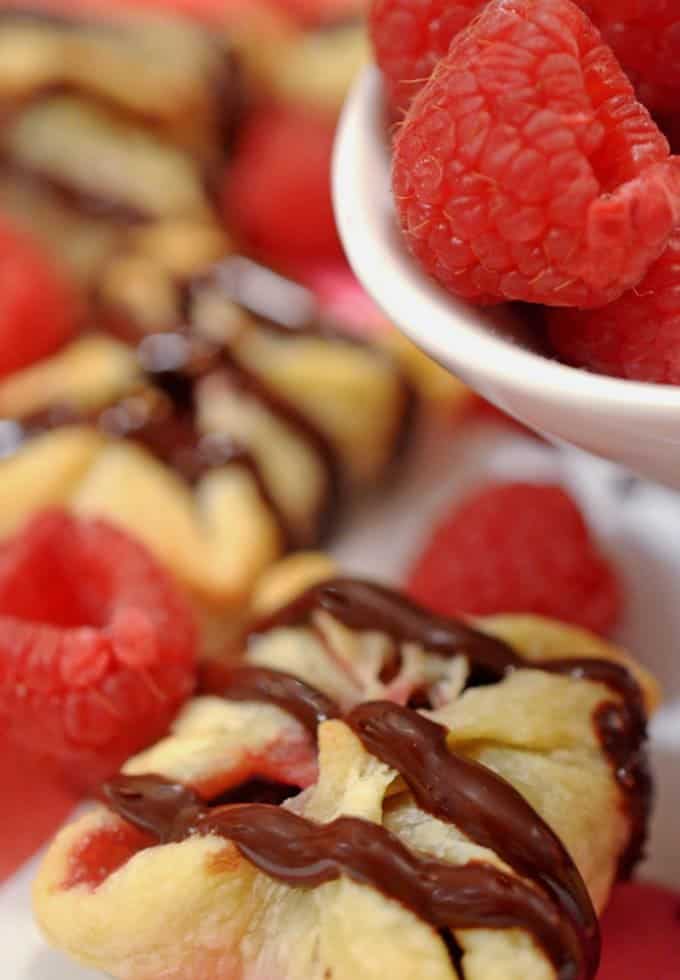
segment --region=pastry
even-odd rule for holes
[[[261,572],[287,549],[314,547],[336,523],[340,504],[351,494],[377,486],[388,471],[408,430],[412,404],[411,390],[398,365],[379,348],[345,336],[320,323],[311,293],[242,257],[232,256],[186,286],[183,303],[189,328],[147,335],[135,349],[104,335],[85,335],[67,348],[0,383],[0,446],[3,452],[0,471],[5,487],[31,488],[10,494],[0,524],[0,533],[6,535],[42,506],[62,505],[79,514],[106,517],[138,536],[173,572],[200,604],[230,615],[244,602]]]
[[[260,102],[309,107],[328,137],[350,81],[367,53],[363,27],[357,17],[307,29],[273,10],[243,8],[234,18],[226,10],[223,30],[172,14],[123,10],[86,13],[66,7],[59,13],[45,11],[37,0],[35,9],[13,4],[0,11],[0,106],[4,114],[0,143],[0,206],[6,215],[47,244],[75,276],[100,324],[104,320],[134,335],[181,323],[183,286],[196,272],[233,251],[232,230],[224,226],[225,169],[243,120]],[[311,225],[321,219],[338,255],[330,203],[324,216],[310,215]],[[298,136],[315,150],[318,135],[303,128]],[[313,179],[323,185],[325,165],[313,167]]]
[[[334,113],[339,111],[352,82],[368,59],[369,48],[363,19],[352,14],[327,18],[321,23],[302,26],[284,15],[281,9],[254,11],[231,22],[228,31],[230,40],[241,60],[249,85],[270,100],[299,105]]]
[[[655,683],[623,654],[582,630],[534,617],[508,616],[468,624],[434,617],[390,591],[365,582],[335,579],[313,587],[249,631],[239,667],[207,670],[202,694],[187,705],[168,737],[132,760],[102,790],[103,804],[61,832],[47,854],[35,886],[36,916],[47,937],[79,960],[123,980],[327,979],[424,977],[445,980],[594,980],[599,957],[598,916],[614,879],[631,873],[643,846],[650,790],[644,751],[646,716],[657,700]]]
[[[176,277],[187,275],[229,251],[229,238],[222,227],[213,190],[223,166],[241,102],[241,85],[235,59],[225,38],[181,17],[128,11],[88,17],[73,11],[56,14],[11,5],[0,12],[0,103],[4,115],[0,141],[0,205],[5,213],[49,244],[74,273],[95,306],[112,317],[128,319],[141,329],[176,320],[178,298]]]

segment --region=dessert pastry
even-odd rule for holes
[[[368,58],[368,44],[363,20],[357,11],[336,11],[305,24],[285,15],[279,3],[267,10],[239,11],[236,17],[228,17],[228,35],[244,69],[247,84],[258,93],[273,101],[316,109],[335,115],[340,109],[352,82]]]
[[[244,601],[261,572],[287,549],[315,546],[333,524],[348,493],[375,487],[388,471],[407,430],[412,405],[411,390],[398,366],[384,351],[320,325],[311,293],[241,257],[232,256],[187,286],[183,303],[189,329],[146,336],[135,350],[106,336],[85,336],[53,358],[38,363],[0,384],[0,438],[5,458],[0,464],[3,486],[13,488],[0,521],[0,533],[7,534],[40,508],[59,503],[78,513],[105,517],[139,536],[201,603],[230,614]]]
[[[177,277],[188,275],[230,248],[211,192],[225,160],[230,135],[239,112],[240,88],[234,57],[219,36],[183,18],[128,12],[89,18],[72,11],[57,15],[12,5],[0,11],[0,104],[2,108],[0,208],[49,244],[70,267],[98,305],[147,327],[176,321]]]
[[[336,117],[351,78],[366,54],[365,32],[358,18],[332,21],[305,29],[288,15],[262,4],[227,11],[212,28],[174,14],[126,9],[84,12],[65,4],[63,12],[48,11],[36,0],[34,8],[11,5],[0,11],[0,102],[4,114],[0,145],[0,209],[47,244],[76,276],[98,317],[141,331],[174,325],[182,320],[182,284],[202,267],[232,251],[231,234],[224,224],[222,197],[235,201],[245,192],[249,207],[274,229],[278,222],[276,202],[261,203],[256,166],[243,177],[243,166],[223,175],[242,118],[249,116],[257,129],[261,117],[270,149],[259,155],[271,183],[271,154],[279,153],[276,169],[304,146],[310,186],[315,186],[318,205],[309,205],[297,238],[310,240],[307,249],[298,244],[297,253],[337,257],[339,249],[327,187],[328,154]],[[295,243],[287,221],[280,229],[291,252]],[[249,113],[260,101],[282,107]],[[275,119],[284,120],[284,132],[268,133]],[[248,217],[233,230],[246,233],[253,219]]]
[[[35,913],[47,937],[82,962],[125,980],[350,979],[426,977],[437,980],[594,980],[599,958],[598,915],[615,877],[632,871],[644,841],[650,791],[644,752],[646,714],[658,698],[654,682],[621,653],[582,631],[535,617],[511,616],[481,621],[478,628],[432,616],[388,590],[360,581],[338,579],[315,586],[249,631],[239,667],[206,671],[203,694],[187,705],[168,737],[133,759],[102,790],[104,804],[61,832],[50,849],[35,884]]]

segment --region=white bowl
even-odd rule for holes
[[[639,474],[680,489],[680,388],[613,379],[565,366],[531,349],[531,339],[506,311],[496,309],[489,313],[456,300],[424,275],[406,249],[397,227],[390,191],[390,156],[385,131],[382,85],[377,69],[370,67],[359,77],[343,111],[336,144],[333,171],[333,189],[336,217],[347,256],[359,280],[385,313],[416,344],[493,403],[554,441],[568,443],[623,464]]]

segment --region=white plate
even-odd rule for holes
[[[641,872],[648,878],[680,888],[680,833],[676,817],[680,809],[680,687],[680,605],[676,598],[680,569],[680,497],[660,488],[631,481],[609,464],[573,451],[562,452],[518,435],[500,432],[489,426],[469,425],[461,437],[450,428],[433,427],[423,436],[402,480],[379,500],[360,508],[334,550],[346,570],[396,583],[431,526],[432,518],[457,495],[484,477],[558,479],[580,499],[607,550],[615,557],[629,591],[626,616],[618,637],[656,673],[665,687],[666,703],[652,725],[652,753],[659,789],[649,857]],[[101,980],[101,975],[81,969],[45,946],[32,923],[30,911],[30,883],[35,870],[34,860],[0,890],[0,977],[4,980]]]

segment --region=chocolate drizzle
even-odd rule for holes
[[[156,776],[119,776],[105,784],[104,797],[114,811],[162,843],[180,841],[191,835],[219,835],[233,842],[245,858],[269,876],[295,887],[316,887],[344,875],[375,888],[412,911],[435,929],[512,928],[523,925],[536,939],[555,966],[559,980],[589,980],[594,975],[581,956],[581,940],[570,922],[540,890],[489,865],[478,863],[456,866],[414,854],[384,827],[359,818],[341,817],[328,824],[317,824],[286,809],[260,804],[238,804],[210,809],[192,791]]]
[[[339,707],[326,695],[292,675],[286,673],[259,667],[238,667],[231,670],[224,668],[204,670],[200,683],[201,691],[212,693],[234,701],[260,701],[272,704],[291,714],[316,738],[318,725],[325,721],[342,716]]]
[[[352,630],[378,630],[400,643],[412,642],[435,654],[446,657],[465,656],[469,659],[472,682],[495,682],[517,669],[532,669],[602,684],[618,696],[621,702],[605,702],[594,715],[593,722],[600,741],[609,758],[624,801],[631,828],[628,847],[621,857],[618,871],[620,880],[626,880],[642,857],[651,807],[652,787],[645,750],[647,722],[642,693],[634,677],[621,663],[593,658],[526,659],[504,642],[458,621],[434,615],[387,588],[365,581],[339,579],[316,586],[254,628],[250,639],[277,626],[303,625],[314,611],[324,611]]]
[[[389,702],[372,702],[357,706],[345,720],[360,739],[367,751],[401,774],[419,806],[440,820],[454,824],[471,840],[494,851],[519,874],[540,885],[571,923],[582,949],[581,958],[594,975],[599,959],[599,936],[597,919],[584,883],[568,853],[557,836],[513,787],[487,767],[452,752],[447,745],[447,730],[414,711]]]
[[[209,374],[219,374],[227,385],[253,399],[304,443],[321,463],[324,474],[324,483],[316,513],[310,515],[309,527],[304,529],[292,526],[270,492],[266,498],[285,534],[285,540],[290,547],[304,547],[322,540],[330,530],[340,502],[340,469],[336,452],[330,441],[308,417],[237,361],[227,347],[201,340],[183,332],[153,334],[140,343],[140,360],[151,381],[168,395],[176,406],[191,417],[195,416],[194,393],[196,383]],[[260,468],[253,456],[248,453],[252,469],[257,471],[261,488],[266,484]]]
[[[66,404],[58,404],[45,411],[26,417],[17,423],[21,429],[21,441],[70,425],[86,425],[94,427],[115,438],[126,438],[143,446],[158,458],[169,465],[191,484],[196,483],[209,470],[232,463],[239,463],[255,470],[255,464],[247,451],[225,436],[215,433],[200,433],[196,430],[191,413],[175,410],[168,400],[148,389],[130,395],[103,409],[92,411],[81,411]]]
[[[518,874],[517,878],[478,861],[458,867],[414,854],[382,826],[346,816],[322,826],[277,806],[239,802],[238,792],[229,806],[210,807],[191,790],[155,776],[119,777],[105,785],[104,794],[113,810],[162,842],[183,839],[191,834],[217,834],[233,842],[249,861],[274,878],[299,887],[313,887],[343,875],[371,886],[415,912],[436,930],[521,927],[530,933],[553,963],[559,980],[593,980],[599,964],[599,927],[584,881],[559,838],[513,787],[487,767],[454,753],[447,745],[447,730],[414,710],[388,702],[369,702],[355,707],[344,720],[369,752],[401,775],[421,810],[455,826],[473,842],[494,852]],[[431,615],[388,589],[364,581],[338,579],[316,586],[254,629],[251,638],[276,627],[306,624],[311,614],[323,610],[353,630],[378,630],[401,644],[410,641],[439,656],[466,656],[483,681],[499,680],[515,669],[537,669],[605,685],[621,699],[600,703],[593,720],[629,806],[632,826],[631,843],[622,860],[622,870],[631,871],[644,836],[649,786],[644,760],[645,710],[639,686],[623,665],[593,658],[526,660],[500,640],[477,631],[462,623]],[[287,710],[312,732],[325,719],[341,716],[339,708],[324,694],[292,676],[266,668],[242,667],[214,672],[204,687],[228,699],[266,701]]]
[[[93,411],[84,411],[67,404],[55,404],[48,409],[13,422],[4,456],[9,455],[30,438],[67,425],[89,424],[115,438],[127,438],[142,445],[191,484],[196,484],[208,471],[230,464],[239,464],[249,470],[266,505],[277,521],[286,549],[319,543],[330,530],[340,502],[339,462],[332,444],[310,420],[231,357],[226,349],[177,332],[148,335],[138,346],[140,365],[153,386],[125,396],[118,402]],[[254,455],[226,434],[199,432],[196,422],[195,385],[208,374],[220,374],[227,383],[254,399],[302,440],[321,462],[325,478],[317,512],[311,515],[307,529],[294,528],[274,496]]]

